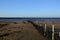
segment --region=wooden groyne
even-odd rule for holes
[[[48,24],[43,25],[45,26],[38,25],[32,21],[27,21],[30,22],[32,25],[33,23],[33,25],[43,36],[48,38],[50,40],[60,40],[59,34],[56,33],[55,30],[54,26],[56,25],[52,24],[51,28],[46,26]],[[58,33],[59,33],[59,32],[58,31]]]
[[[43,33],[44,30],[43,27],[38,25],[31,21],[27,21],[30,22],[32,25],[33,23],[33,25],[39,32]]]

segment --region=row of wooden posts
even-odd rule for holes
[[[54,40],[54,29],[55,25],[53,24],[52,24],[52,40]],[[47,25],[45,22],[44,27],[44,35],[46,35],[46,31]],[[59,35],[60,37],[60,33],[59,31]],[[41,24],[40,23],[40,25],[41,25]]]

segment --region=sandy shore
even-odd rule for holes
[[[26,21],[21,21],[17,22],[0,22],[0,40],[49,40],[47,38],[42,36],[38,31],[39,30],[36,30],[34,26],[30,23]]]

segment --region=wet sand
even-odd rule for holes
[[[41,34],[33,25],[33,24],[30,23],[26,21],[20,21],[18,22],[1,22],[0,25],[4,25],[5,26],[0,26],[1,27],[0,30],[0,40],[49,40]],[[6,26],[6,24],[7,24],[7,25]]]

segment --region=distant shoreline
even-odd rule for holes
[[[60,17],[0,17],[0,19],[60,19]]]

